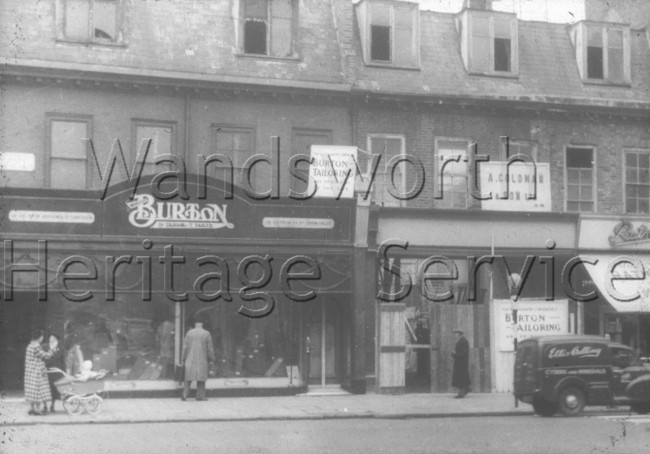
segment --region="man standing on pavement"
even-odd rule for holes
[[[215,361],[213,343],[210,333],[203,328],[204,319],[200,318],[195,320],[195,324],[194,328],[188,331],[185,338],[182,353],[182,363],[185,367],[184,382],[184,386],[181,399],[185,401],[189,394],[190,386],[192,381],[196,381],[197,385],[196,401],[206,401],[205,384],[208,377],[208,364]]]
[[[459,329],[455,329],[454,332],[456,339],[455,351],[452,354],[454,360],[452,378],[452,387],[458,388],[458,393],[454,398],[463,398],[469,391],[470,385],[469,362],[469,344],[467,340],[464,336],[463,330]]]

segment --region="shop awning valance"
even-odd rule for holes
[[[650,313],[650,255],[589,254],[580,256],[594,284],[603,298],[615,309],[619,312],[643,312]]]

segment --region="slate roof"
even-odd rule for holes
[[[600,84],[587,84],[581,80],[570,35],[568,25],[539,22],[519,21],[519,78],[498,77],[467,74],[460,53],[460,36],[456,28],[454,14],[450,14],[421,11],[421,66],[420,71],[368,66],[363,61],[360,46],[357,53],[355,90],[424,96],[460,97],[584,104],[616,105],[620,103],[650,103],[650,51],[645,31],[633,30],[631,34],[631,86],[624,87]]]

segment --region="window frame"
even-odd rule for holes
[[[361,14],[357,16],[359,21],[364,21],[358,25],[363,32],[361,37],[364,57],[365,66],[377,66],[381,67],[419,70],[421,65],[420,58],[420,15],[417,3],[412,3],[400,2],[399,6],[392,2],[378,0],[376,1],[366,0],[359,3],[358,7]],[[411,45],[412,49],[411,60],[412,64],[395,63],[395,35],[396,37],[395,7],[397,6],[405,9],[410,8],[412,17],[412,40]],[[378,60],[372,59],[372,9],[379,6],[387,8],[389,16],[390,44],[389,52],[390,56],[390,60]]]
[[[44,187],[53,189],[70,190],[80,190],[71,188],[52,188],[52,159],[68,159],[67,158],[52,157],[52,123],[57,121],[61,122],[82,123],[86,124],[88,139],[93,140],[93,119],[92,115],[80,114],[70,114],[46,113],[46,138],[44,162]],[[89,158],[90,145],[87,141],[86,148],[85,170],[86,170],[84,190],[90,189],[93,181],[93,169],[91,161]],[[68,158],[77,161],[81,159]]]
[[[622,194],[624,210],[624,214],[633,215],[644,216],[648,216],[649,213],[641,213],[638,211],[632,212],[628,210],[627,195],[626,189],[627,185],[626,158],[628,153],[634,153],[641,154],[641,153],[649,155],[650,160],[650,148],[634,147],[627,147],[623,148],[622,159],[622,184],[623,182]],[[647,185],[650,186],[650,181]],[[649,172],[650,170],[650,164],[649,166]],[[650,197],[649,202],[650,204]]]
[[[296,127],[292,129],[291,155],[292,157],[299,154],[305,154],[309,155],[310,150],[297,150],[296,147],[297,137],[302,136],[314,136],[327,137],[327,143],[317,144],[318,145],[335,145],[333,140],[334,136],[332,129],[328,129],[306,128]],[[290,190],[297,191],[301,188],[296,187],[300,181],[292,177],[290,181]],[[303,176],[309,180],[309,166],[307,166],[307,171]],[[307,190],[308,183],[304,183],[306,187],[303,190]]]
[[[124,38],[126,26],[126,4],[125,0],[114,0],[116,5],[115,30],[115,39],[109,40],[95,37],[94,28],[94,24],[95,4],[97,0],[85,0],[89,3],[88,32],[87,38],[77,38],[66,36],[67,6],[69,0],[56,0],[57,41],[69,43],[74,43],[88,45],[94,45],[114,47],[125,47],[126,43]]]
[[[241,171],[244,167],[237,167],[235,164],[234,155],[230,156],[217,149],[217,138],[216,136],[219,131],[231,133],[248,133],[250,136],[250,143],[251,147],[249,156],[245,159],[247,160],[252,156],[256,154],[256,130],[254,126],[243,125],[239,124],[212,123],[210,126],[210,155],[215,154],[221,154],[230,158],[231,160],[233,172],[233,185],[237,187],[241,187]],[[208,175],[211,175],[215,178],[222,179],[219,174],[221,166],[217,167],[213,165],[212,170]],[[255,179],[254,178],[251,182],[254,188]],[[253,173],[256,167],[252,167]]]
[[[532,150],[531,157],[535,163],[538,163],[538,144],[536,141],[521,139],[512,139],[508,138],[509,148],[513,146],[530,145]],[[506,141],[504,136],[501,136],[500,140],[501,152],[501,159],[506,162],[507,162],[509,158],[508,153],[506,153]],[[516,155],[516,153],[509,152],[510,157]]]
[[[371,200],[378,204],[385,207],[405,207],[408,200],[401,200],[393,198],[387,191],[385,182],[382,191],[382,200],[378,203],[376,199],[375,193],[377,186],[377,174],[386,175],[386,166],[389,160],[392,159],[393,155],[386,159],[388,155],[382,155],[382,158],[377,168],[377,172],[372,183],[373,187],[371,193]],[[401,142],[401,149],[399,155],[403,157],[406,156],[406,134],[367,133],[367,150],[372,154],[374,153],[372,149],[372,139],[399,139]],[[405,193],[407,180],[405,171],[406,163],[402,161],[400,164],[402,173],[402,179],[400,189],[401,193]],[[393,202],[386,203],[386,199],[392,200]]]
[[[297,48],[297,36],[299,29],[299,2],[296,0],[290,0],[292,12],[291,27],[291,35],[290,42],[291,50],[290,54],[285,56],[279,55],[275,55],[271,54],[272,46],[271,40],[272,36],[271,16],[272,18],[272,4],[274,0],[267,0],[266,33],[265,42],[266,40],[266,51],[264,54],[246,53],[245,32],[246,17],[245,12],[245,0],[239,0],[237,11],[238,16],[237,23],[237,28],[239,37],[238,42],[238,48],[239,56],[246,57],[268,59],[291,60],[296,60],[299,58]]]
[[[631,86],[631,37],[630,26],[626,24],[586,21],[582,21],[575,25],[570,35],[572,39],[581,76],[583,83],[622,86]],[[588,77],[588,49],[589,45],[588,38],[589,28],[600,28],[602,36],[603,63],[603,78],[592,78]],[[623,49],[623,80],[612,80],[610,75],[609,60],[609,33],[614,30],[622,31]]]
[[[564,197],[564,212],[594,214],[598,212],[597,183],[597,147],[593,145],[577,145],[569,144],[564,146],[563,157],[563,165],[564,173],[563,177]],[[568,187],[569,182],[568,175],[568,167],[567,163],[568,149],[589,149],[592,153],[592,163],[591,167],[592,173],[592,197],[593,211],[569,210],[568,207],[569,202],[587,202],[582,200],[569,200]]]
[[[519,49],[518,34],[518,20],[516,15],[507,13],[479,10],[465,10],[460,14],[464,14],[463,20],[458,22],[461,32],[461,38],[465,43],[461,42],[461,46],[466,45],[466,49],[463,53],[465,57],[466,69],[469,74],[498,77],[513,78],[518,78],[519,74],[519,62],[518,53]],[[473,30],[474,20],[479,17],[486,17],[488,20],[488,30],[490,42],[489,69],[476,68],[473,60],[474,38]],[[495,35],[495,19],[507,19],[510,23],[510,71],[497,71],[495,68],[495,40],[497,39]],[[461,25],[464,25],[465,31]]]
[[[172,136],[170,141],[171,153],[174,156],[178,156],[178,131],[177,122],[173,121],[159,120],[154,120],[139,118],[134,118],[131,120],[132,156],[129,165],[138,164],[136,161],[138,153],[141,144],[137,142],[138,132],[138,127],[163,128],[172,128]],[[156,171],[150,174],[143,171],[143,175],[154,175],[167,170],[172,170],[171,165],[156,165],[155,161],[156,157],[150,154],[147,158],[147,165],[153,165]]]
[[[460,210],[467,210],[470,206],[470,182],[472,177],[471,173],[472,169],[472,159],[471,146],[475,141],[465,137],[436,136],[434,139],[434,151],[433,155],[434,169],[434,197],[433,206],[437,209],[451,210],[455,209]],[[443,189],[442,199],[436,198],[439,194],[440,183],[438,179],[440,178],[439,163],[439,142],[462,142],[466,143],[467,163],[465,202],[465,207],[442,206],[445,191]]]

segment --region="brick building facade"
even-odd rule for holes
[[[650,212],[646,181],[650,143],[650,60],[645,5],[622,1],[611,8],[587,2],[586,20],[572,25],[521,21],[514,14],[491,11],[487,2],[470,2],[456,14],[420,11],[416,2],[379,0],[235,0],[216,2],[73,0],[29,2],[10,0],[1,3],[0,151],[3,157],[0,181],[15,211],[31,210],[14,204],[32,198],[52,199],[52,211],[66,211],[63,200],[92,199],[104,185],[85,138],[90,138],[101,167],[118,143],[131,166],[146,139],[152,139],[152,155],[175,154],[193,175],[203,173],[200,155],[225,154],[239,170],[256,153],[274,157],[274,136],[279,136],[278,174],[263,162],[252,175],[256,190],[279,189],[277,204],[301,220],[319,206],[314,200],[293,208],[289,190],[304,191],[306,183],[290,175],[285,163],[314,144],[358,146],[362,168],[364,152],[383,155],[369,205],[362,200],[349,210],[350,217],[336,236],[299,237],[295,242],[262,228],[245,239],[208,238],[193,231],[160,232],[160,242],[170,241],[189,254],[220,250],[233,264],[246,255],[314,255],[323,268],[349,276],[349,282],[333,284],[311,306],[282,301],[276,319],[226,327],[218,320],[230,317],[213,311],[215,341],[223,353],[209,384],[214,389],[339,387],[363,393],[368,386],[386,392],[449,391],[451,328],[461,326],[470,341],[474,391],[508,390],[512,353],[508,343],[509,275],[522,269],[525,255],[536,255],[532,276],[546,272],[538,257],[554,257],[558,303],[549,312],[561,321],[559,330],[616,336],[648,356],[649,322],[643,306],[630,311],[613,306],[584,269],[582,283],[598,287],[601,294],[596,302],[580,302],[561,294],[561,268],[572,257],[596,253],[603,263],[623,246],[643,260],[643,241],[607,242],[624,217],[636,233]],[[106,345],[84,347],[115,375],[115,390],[173,390],[159,343],[169,317],[173,323],[175,362],[181,336],[193,313],[205,308],[166,301],[161,312],[148,305],[125,312],[120,309],[74,308],[51,292],[48,302],[35,302],[39,285],[28,273],[16,272],[15,279],[17,306],[3,300],[3,361],[7,386],[19,386],[23,344],[30,329],[40,325],[71,339],[93,328],[108,331]],[[16,263],[32,264],[38,259],[38,239],[46,239],[57,257],[92,250],[95,256],[122,254],[141,244],[142,234],[107,235],[103,230],[82,234],[55,221],[35,223],[10,218],[8,204],[4,205],[2,239],[13,242]],[[538,164],[548,196],[534,205],[515,197],[496,207],[470,196],[473,183],[489,176],[488,168],[474,162],[475,152],[488,155],[497,176],[510,156],[521,152]],[[426,178],[418,195],[402,202],[387,192],[384,163],[394,155],[414,156]],[[422,282],[418,268],[432,255],[453,259],[458,268],[456,283]],[[546,281],[532,277],[523,285],[521,311],[545,311]],[[478,269],[476,302],[469,299],[468,256],[504,255],[511,269],[496,262]],[[417,168],[403,162],[392,177],[403,194],[417,178]],[[406,298],[378,301],[378,289],[394,290],[410,279],[415,289]],[[397,238],[410,242],[407,249],[393,248],[387,261],[381,258],[381,242]],[[455,297],[442,303],[430,301],[437,290],[451,290]],[[220,179],[228,176],[209,166],[208,176]],[[519,174],[530,177],[530,168],[519,162]],[[126,178],[119,165],[112,184]],[[290,341],[275,336],[284,329],[291,333]],[[445,159],[460,155],[460,161],[444,164]],[[123,305],[134,297],[124,290]]]

